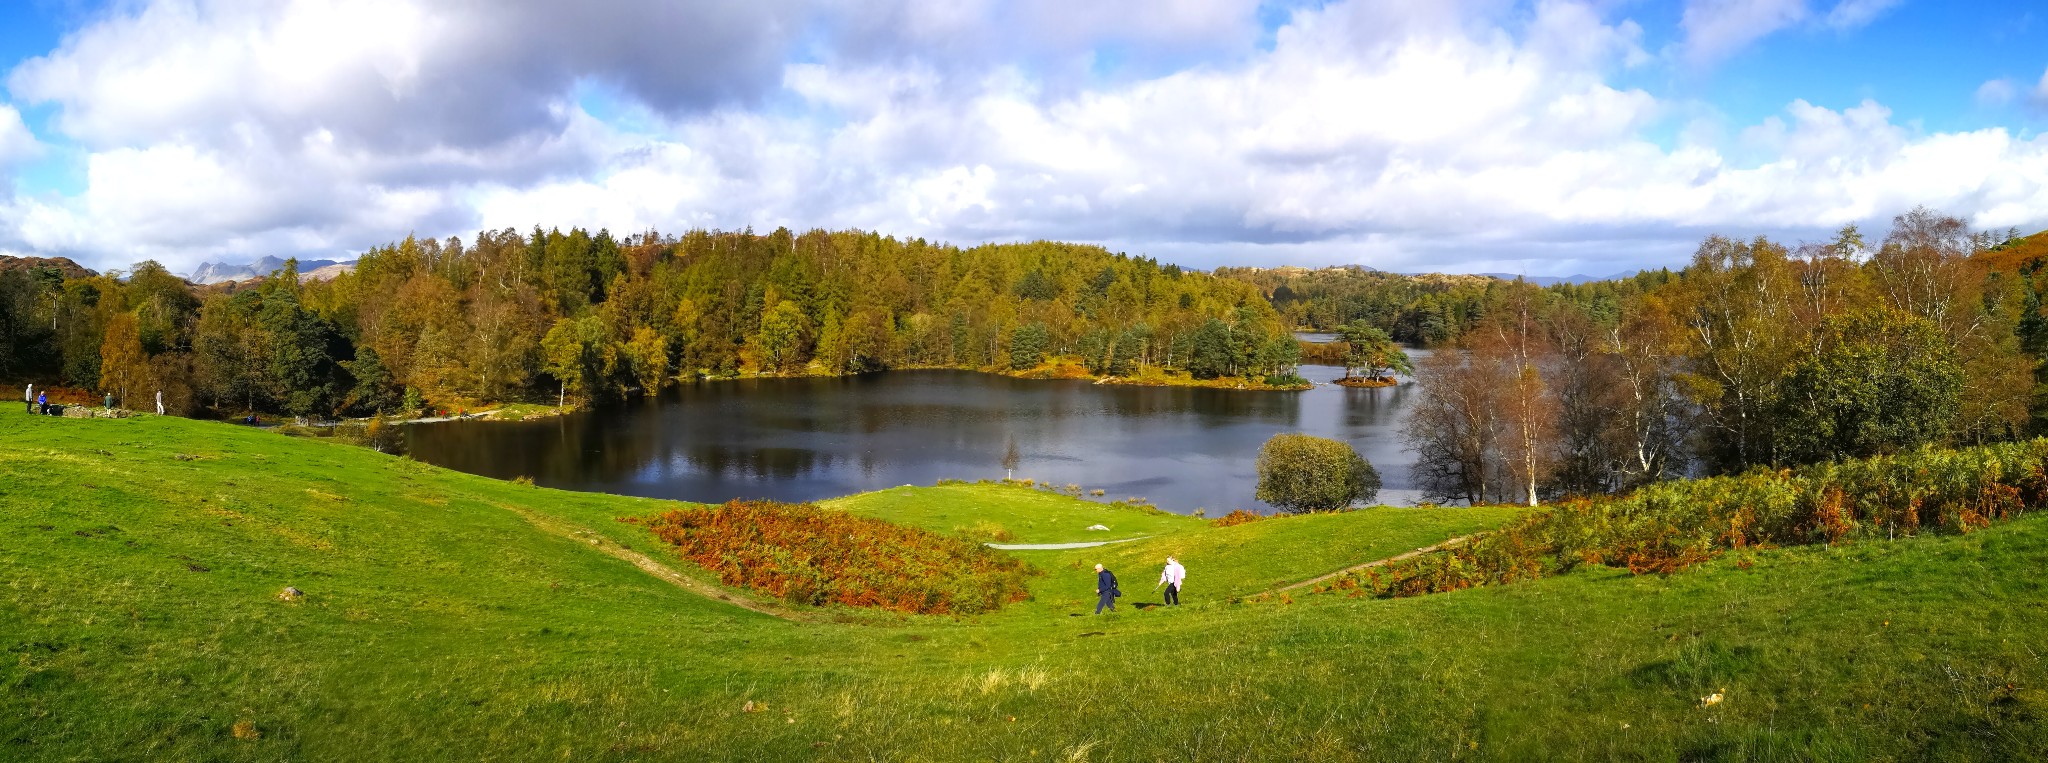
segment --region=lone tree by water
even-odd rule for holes
[[[1339,327],[1338,332],[1345,349],[1343,359],[1346,379],[1353,378],[1353,369],[1362,369],[1366,378],[1375,380],[1396,372],[1413,375],[1414,369],[1408,356],[1386,332],[1361,320]]]
[[[1294,433],[1274,435],[1262,448],[1257,461],[1259,480],[1255,496],[1260,500],[1290,513],[1337,510],[1358,502],[1374,500],[1382,481],[1374,467],[1348,444],[1335,440]]]

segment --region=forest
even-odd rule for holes
[[[1018,373],[1061,361],[1105,377],[1168,369],[1189,378],[1294,384],[1302,347],[1288,333],[1299,326],[1361,336],[1437,347],[1414,368],[1421,392],[1406,432],[1425,494],[1438,502],[1523,502],[1628,491],[1650,482],[1908,451],[1926,445],[1986,444],[2048,433],[2041,374],[2048,347],[2048,236],[1973,232],[1963,220],[1922,208],[1899,216],[1879,241],[1850,226],[1823,243],[1707,237],[1687,266],[1613,281],[1544,287],[1477,276],[1407,276],[1355,268],[1223,268],[1207,274],[1091,246],[1046,242],[958,247],[856,231],[651,233],[615,239],[605,230],[482,231],[472,241],[411,238],[363,253],[353,271],[322,282],[299,278],[292,265],[262,281],[195,287],[151,261],[123,273],[94,274],[45,261],[0,269],[0,377],[88,389],[134,407],[160,389],[174,413],[203,416],[275,413],[314,418],[385,414],[513,401],[555,402],[653,394],[673,384],[740,375],[840,375],[901,368],[955,368]],[[1335,360],[1377,377],[1391,360],[1348,352]]]
[[[0,271],[0,377],[95,390],[133,407],[160,389],[173,412],[189,415],[287,414],[301,417],[359,416],[520,400],[550,402],[655,393],[678,382],[733,375],[839,375],[895,368],[1030,369],[1057,356],[1076,361],[1091,374],[1123,376],[1144,369],[1170,369],[1191,378],[1292,381],[1299,350],[1286,324],[1254,285],[1089,246],[1042,242],[963,248],[860,231],[648,233],[615,239],[609,231],[481,231],[471,242],[413,238],[365,252],[352,272],[319,282],[300,278],[293,263],[261,282],[195,287],[151,261],[123,273],[94,274],[39,264]]]
[[[1668,478],[1779,469],[1842,459],[1900,453],[1935,445],[1977,445],[2048,433],[2041,374],[2048,351],[2048,318],[2041,307],[2048,288],[2048,237],[1973,233],[1965,221],[1923,208],[1898,216],[1882,240],[1870,242],[1852,225],[1830,241],[1790,246],[1764,238],[1707,237],[1683,270],[1647,272],[1629,280],[1540,288],[1516,281],[1424,294],[1404,307],[1362,315],[1401,323],[1412,305],[1461,304],[1455,330],[1435,339],[1440,349],[1416,365],[1421,397],[1404,435],[1419,457],[1416,477],[1433,501],[1536,503],[1551,498],[1621,492]],[[1349,310],[1396,304],[1407,288],[1329,290],[1307,307],[1310,314],[1360,315]]]

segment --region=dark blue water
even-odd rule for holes
[[[1403,504],[1415,497],[1399,432],[1414,383],[1379,389],[1352,389],[1326,384],[1342,375],[1337,367],[1305,366],[1300,373],[1321,385],[1299,393],[1113,386],[1070,381],[1037,381],[960,371],[898,371],[853,378],[722,381],[690,385],[661,397],[563,417],[525,422],[454,422],[410,427],[407,441],[412,455],[422,461],[497,478],[529,477],[539,484],[558,488],[712,502],[738,497],[801,501],[944,479],[996,479],[1005,476],[1001,461],[1013,442],[1021,458],[1016,477],[1105,490],[1108,501],[1138,496],[1172,512],[1206,509],[1211,517],[1235,508],[1269,511],[1254,499],[1254,460],[1261,443],[1277,432],[1301,432],[1348,441],[1376,466],[1385,482],[1379,501]]]

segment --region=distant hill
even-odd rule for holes
[[[285,260],[272,256],[264,256],[251,263],[239,264],[225,262],[215,263],[211,262],[203,263],[186,278],[193,283],[204,285],[233,281],[249,280],[266,277],[285,265]],[[302,276],[324,268],[341,264],[333,260],[301,260],[297,265]]]
[[[2016,271],[2027,262],[2039,258],[2048,257],[2048,231],[2042,231],[2032,235],[2012,240],[1977,255],[1978,261],[1986,264],[1993,270],[2008,272]]]
[[[71,259],[63,257],[44,258],[40,257],[19,257],[0,255],[0,272],[7,272],[17,270],[32,270],[42,267],[52,267],[58,270],[65,279],[91,277],[95,272],[79,265]]]

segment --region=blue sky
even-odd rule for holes
[[[1892,216],[1922,203],[1991,229],[2048,227],[2048,6],[2019,0],[1965,3],[1921,0],[1351,0],[1261,3],[1256,0],[1039,0],[809,0],[438,3],[424,0],[21,0],[0,5],[0,254],[66,256],[105,269],[152,257],[183,271],[203,261],[278,256],[339,258],[408,234],[467,237],[480,228],[582,225],[616,230],[853,227],[964,243],[1042,238],[1089,241],[1196,266],[1359,263],[1387,269],[1597,274],[1680,263],[1707,233],[1814,240],[1849,222],[1882,232]]]

